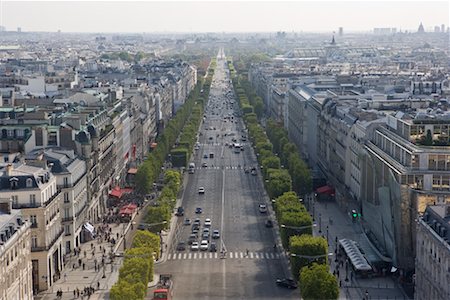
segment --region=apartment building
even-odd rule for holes
[[[81,243],[86,241],[85,235],[90,233],[83,231],[83,225],[89,221],[86,214],[88,205],[87,192],[87,172],[85,162],[77,157],[73,150],[63,150],[56,147],[54,148],[37,149],[26,155],[26,163],[30,165],[39,166],[43,167],[48,165],[57,182],[57,187],[61,194],[60,209],[62,225],[64,229],[63,246],[63,254],[68,254],[72,252],[74,248],[79,247]]]
[[[25,220],[20,210],[12,209],[12,203],[10,198],[0,198],[0,300],[33,300],[33,295],[31,251],[31,237],[30,222]]]
[[[437,206],[432,205],[427,207],[423,216],[418,219],[417,224],[416,259],[415,264],[416,268],[415,273],[415,293],[414,297],[416,300],[423,299],[431,299],[442,300],[450,298],[450,204]]]
[[[395,266],[406,271],[414,269],[414,261],[416,241],[415,228],[415,221],[419,214],[423,214],[427,205],[444,205],[450,202],[450,150],[447,145],[450,125],[446,114],[431,110],[423,111],[419,110],[411,113],[397,112],[388,115],[385,128],[380,127],[375,130],[372,139],[365,144],[365,153],[363,160],[362,202],[362,210],[366,224],[366,228],[376,240],[377,245],[386,252],[392,259]]]
[[[36,292],[46,290],[53,285],[54,281],[59,278],[63,265],[63,238],[64,230],[61,225],[60,204],[60,192],[57,187],[56,177],[52,174],[47,166],[43,168],[30,166],[20,162],[16,163],[8,164],[0,169],[0,198],[12,199],[12,207],[15,209],[21,209],[24,218],[31,222],[31,252],[33,291]]]

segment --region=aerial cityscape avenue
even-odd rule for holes
[[[436,17],[435,25],[415,18],[413,3],[408,21],[414,19],[414,28],[381,21],[371,29],[355,30],[333,23],[333,30],[304,31],[300,30],[244,31],[170,31],[76,32],[29,30],[7,17],[0,25],[0,300],[107,299],[115,300],[228,299],[450,299],[450,28]],[[187,1],[195,7],[202,3],[205,14],[216,14],[219,25],[226,10],[206,2]],[[276,5],[271,2],[242,1],[230,5],[240,5]],[[69,3],[57,2],[53,12]],[[105,2],[105,7],[119,5],[117,1]],[[77,2],[81,8],[92,4]]]

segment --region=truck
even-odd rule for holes
[[[156,300],[170,300],[172,299],[173,287],[172,275],[170,274],[161,274],[156,288],[153,292],[153,299]]]

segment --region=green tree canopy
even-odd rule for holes
[[[289,247],[291,254],[294,254],[298,256],[291,256],[291,260],[292,270],[294,276],[298,276],[299,272],[304,266],[308,266],[315,262],[327,265],[328,259],[328,247],[327,242],[324,238],[320,237],[314,237],[308,234],[304,234],[300,236],[291,236],[289,242]]]
[[[339,289],[338,285],[337,280],[328,270],[328,265],[318,264],[314,263],[313,265],[308,267],[304,267],[301,271],[299,284],[302,296],[302,298],[306,300],[329,299],[338,299],[339,295]]]

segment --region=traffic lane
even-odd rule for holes
[[[241,299],[298,299],[299,295],[299,290],[290,290],[278,287],[275,282],[277,278],[284,277],[282,267],[278,259],[254,259],[250,258],[234,259],[228,258],[226,259],[204,259],[178,260],[168,261],[162,265],[157,266],[159,273],[168,273],[172,274],[174,283],[173,288],[173,295],[174,299]]]
[[[238,250],[243,251],[247,249],[250,251],[272,251],[275,240],[273,229],[265,227],[265,222],[268,218],[268,214],[260,214],[258,205],[262,202],[262,196],[257,186],[249,180],[251,175],[247,174],[240,170],[232,170],[228,173],[236,173],[227,180],[225,186],[226,186],[225,193],[227,201],[225,219],[227,220],[225,230],[227,237],[225,241],[226,245],[228,251]]]

